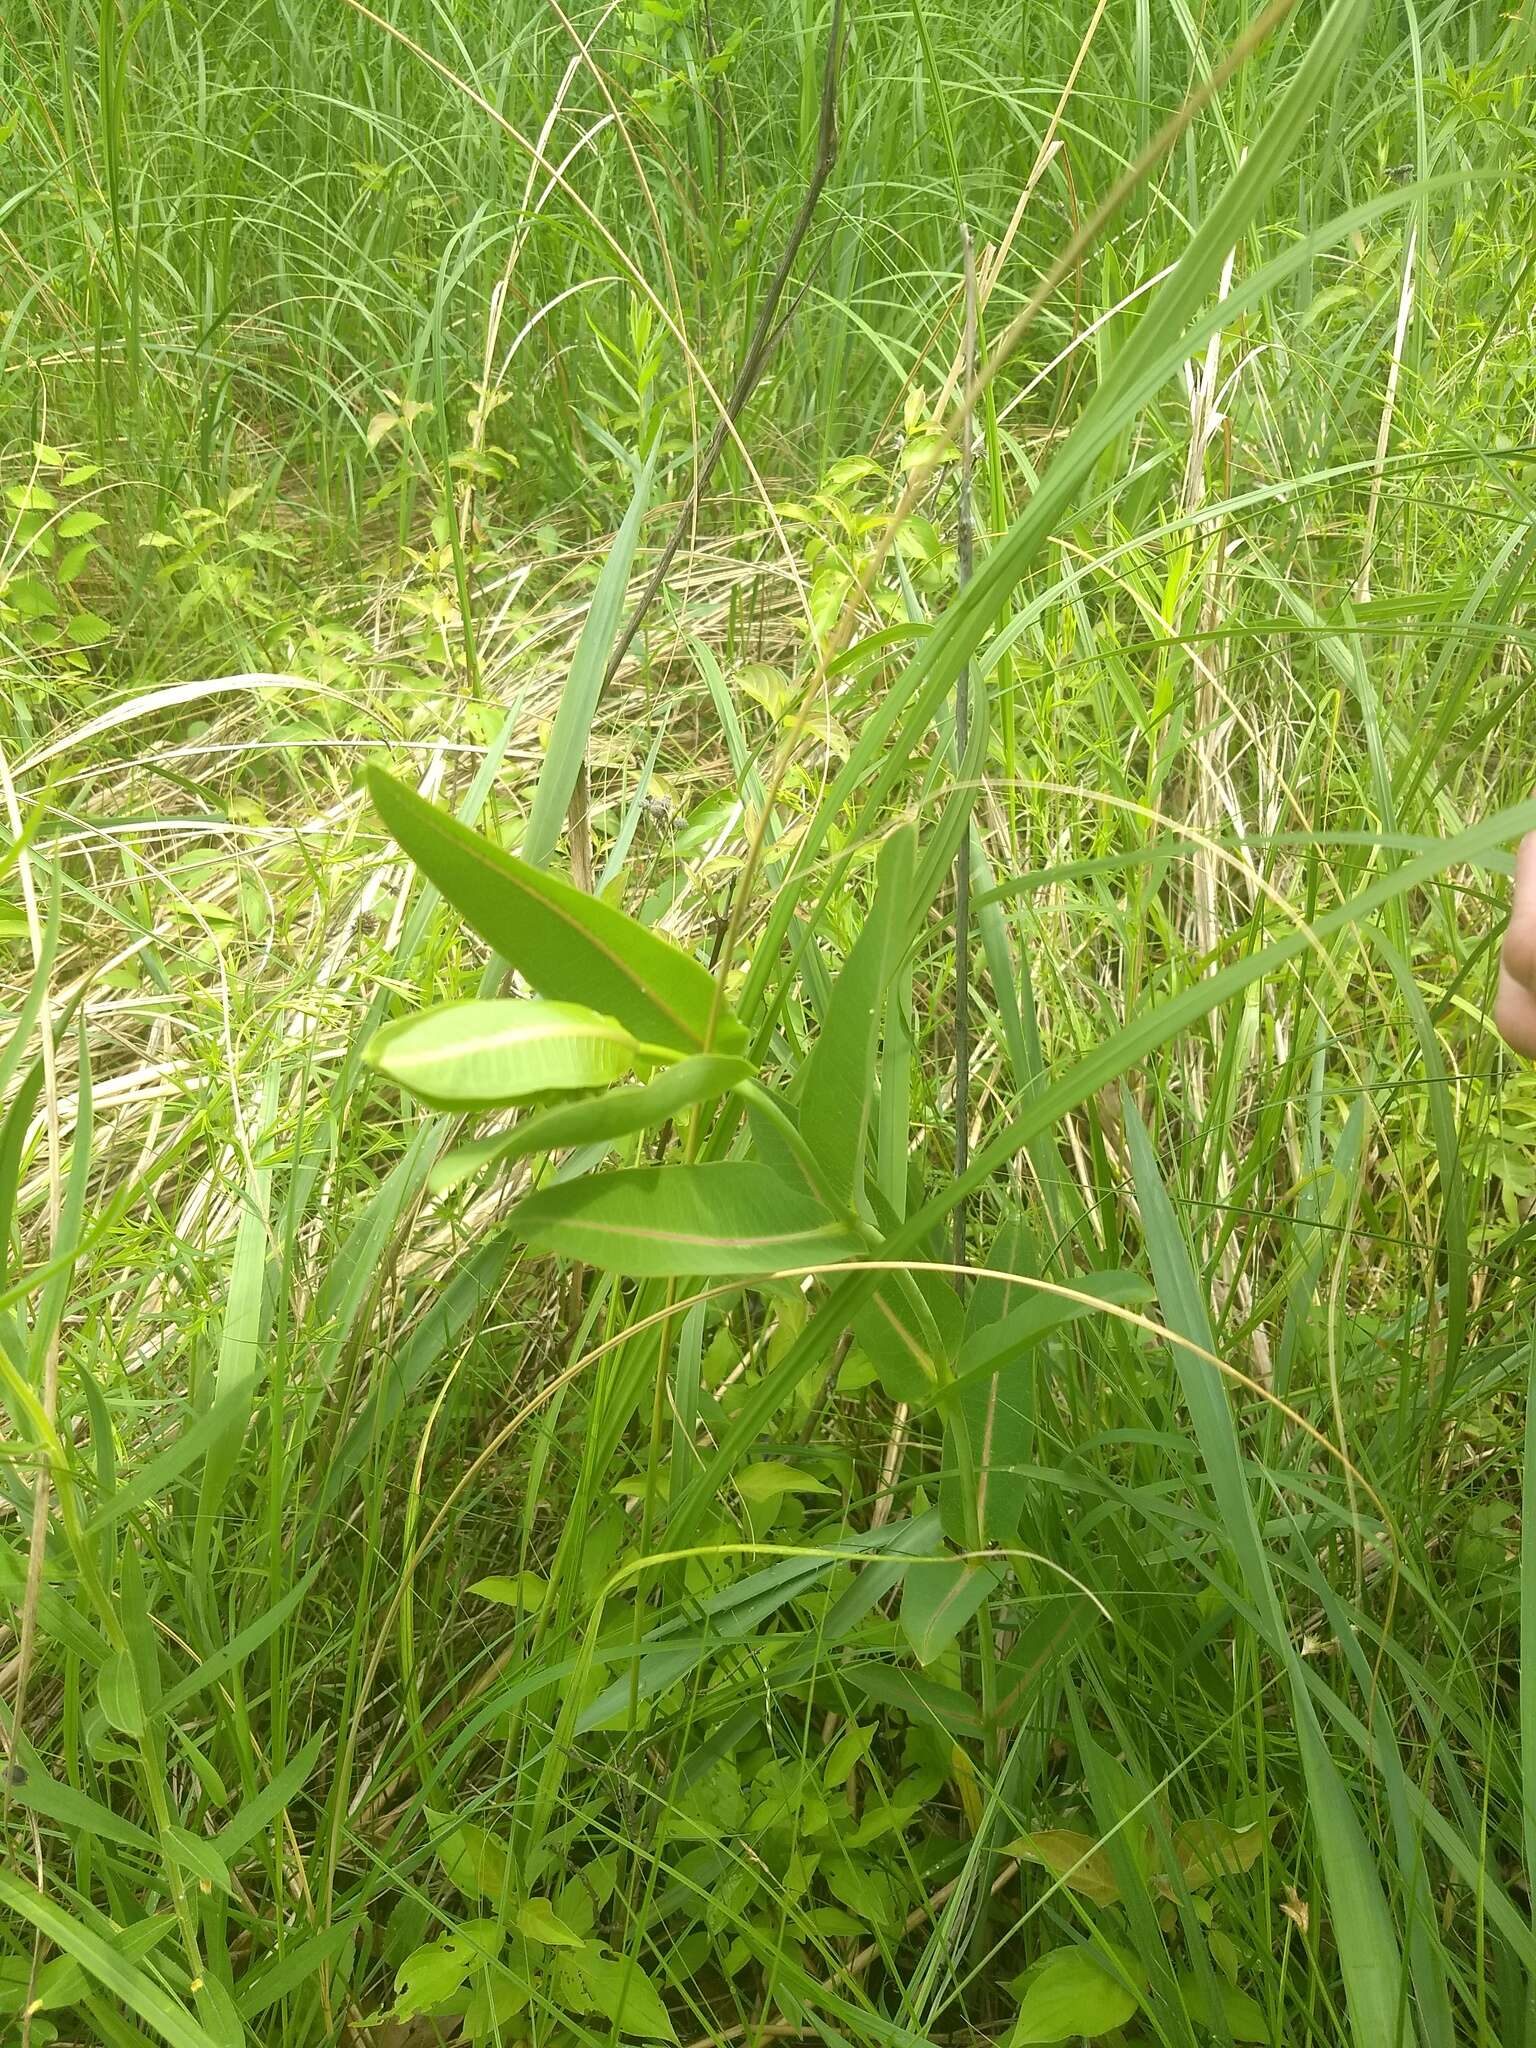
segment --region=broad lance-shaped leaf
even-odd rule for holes
[[[614,1089],[595,1098],[555,1104],[521,1118],[514,1128],[454,1149],[435,1164],[428,1178],[432,1192],[442,1193],[483,1167],[538,1153],[610,1141],[653,1127],[700,1104],[718,1097],[753,1074],[749,1063],[731,1055],[701,1054],[681,1060],[643,1084]]]
[[[633,1277],[726,1276],[787,1272],[856,1255],[863,1247],[856,1233],[830,1216],[812,1197],[785,1184],[771,1169],[749,1161],[627,1169],[558,1183],[529,1197],[512,1213],[512,1226],[533,1246],[581,1260],[597,1269]]]
[[[723,1005],[713,1020],[717,990],[707,969],[685,951],[615,907],[517,858],[376,769],[369,773],[370,793],[383,821],[404,851],[466,921],[545,998],[583,1003],[614,1018],[641,1041],[684,1051],[741,1052],[747,1040],[742,1024]]]
[[[551,1095],[606,1087],[635,1065],[643,1050],[637,1040],[614,1019],[572,1002],[493,999],[443,1004],[386,1025],[370,1040],[364,1055],[370,1065],[435,1108],[458,1110],[496,1107]]]

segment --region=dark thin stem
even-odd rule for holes
[[[675,528],[615,644],[605,675],[605,688],[612,683],[695,518],[704,493],[725,446],[762,375],[786,323],[776,323],[777,310],[838,154],[837,95],[844,43],[843,0],[834,0],[822,89],[817,157],[803,200],[761,304],[747,350]]]
[[[970,826],[967,820],[955,858],[955,1175],[962,1179],[969,1163],[969,1122],[971,1066],[970,1003]],[[973,567],[973,496],[974,423],[967,419],[961,438],[957,515],[958,582],[962,588],[970,581]],[[972,238],[968,226],[962,224],[965,300],[963,354],[966,389],[975,382],[978,326],[977,282]],[[969,730],[970,667],[968,662],[957,679],[955,706],[955,742],[957,762],[965,759]],[[958,1201],[953,1214],[953,1261],[957,1268],[966,1263],[967,1204]]]

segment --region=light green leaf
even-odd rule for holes
[[[715,1016],[716,987],[702,963],[611,905],[515,857],[375,769],[368,778],[373,800],[386,825],[413,862],[469,924],[547,999],[584,1002],[617,1020],[641,1040],[689,1053],[705,1050],[740,1052],[747,1042],[744,1028],[724,1006]]]
[[[146,1722],[136,1673],[130,1652],[123,1650],[112,1654],[102,1666],[97,1679],[97,1693],[102,1712],[110,1726],[125,1734],[137,1737],[144,1733]]]
[[[525,1571],[513,1576],[493,1575],[480,1580],[468,1588],[471,1594],[494,1604],[534,1613],[542,1609],[547,1593],[547,1582],[533,1571]]]
[[[106,523],[103,515],[91,509],[82,509],[65,515],[59,522],[58,531],[61,537],[68,540],[77,539],[96,530]]]
[[[916,838],[910,826],[895,833],[881,849],[874,903],[835,983],[823,1023],[805,1065],[801,1096],[801,1128],[809,1148],[826,1173],[828,1190],[840,1203],[849,1203],[861,1178],[878,1064],[875,1056],[886,989],[907,943],[912,902]]]
[[[1109,1857],[1095,1836],[1069,1829],[1052,1829],[1022,1835],[1009,1846],[1007,1853],[1050,1870],[1066,1887],[1102,1906],[1118,1904],[1121,1890]]]
[[[510,1862],[506,1845],[479,1824],[458,1820],[429,1809],[426,1816],[434,1831],[433,1848],[439,1863],[451,1883],[467,1898],[482,1898],[498,1903],[512,1891]]]
[[[386,1025],[370,1041],[363,1056],[371,1066],[436,1108],[456,1110],[489,1108],[555,1094],[604,1087],[632,1068],[642,1053],[637,1041],[614,1019],[570,1002],[493,999],[447,1003]]]
[[[780,1499],[789,1494],[804,1495],[827,1494],[835,1491],[828,1484],[787,1464],[771,1461],[758,1461],[743,1467],[736,1475],[736,1488],[744,1499],[753,1504],[766,1504]]]
[[[768,1168],[748,1161],[629,1169],[561,1183],[530,1196],[512,1213],[512,1226],[529,1243],[608,1271],[636,1277],[725,1276],[785,1272],[854,1256],[862,1246],[857,1234],[828,1215],[809,1195],[789,1187]]]
[[[110,623],[99,615],[86,609],[69,616],[65,624],[65,636],[74,645],[84,647],[97,645],[109,637],[112,630]]]
[[[1140,1995],[1131,1985],[1141,1983],[1141,1974],[1131,1959],[1116,1950],[1116,1959],[1129,1982],[1123,1982],[1110,1962],[1084,1946],[1056,1950],[1025,1976],[1016,2024],[1008,2038],[1009,2048],[1079,2039],[1095,2039],[1128,2022],[1140,2008]]]
[[[1181,1825],[1174,1833],[1173,1846],[1187,1886],[1192,1890],[1204,1888],[1224,1877],[1239,1874],[1249,1869],[1261,1854],[1273,1830],[1273,1821],[1265,1819],[1243,1828],[1233,1828],[1213,1817],[1201,1817]]]
[[[595,1098],[555,1104],[521,1118],[513,1130],[455,1148],[434,1165],[427,1180],[434,1193],[443,1193],[486,1166],[534,1154],[616,1139],[655,1126],[721,1094],[753,1075],[749,1063],[732,1055],[701,1054],[680,1060],[646,1083],[613,1089]]]
[[[560,1956],[557,1980],[559,1991],[565,2002],[577,2011],[601,2014],[621,2032],[649,2040],[676,2041],[676,2034],[659,1993],[639,1965],[631,1959],[610,1956],[599,1943],[584,1943],[579,1950]]]
[[[637,477],[631,501],[596,584],[581,635],[565,681],[520,850],[524,860],[537,867],[545,866],[554,850],[579,777],[610,656],[618,632],[633,559],[649,501],[652,478],[661,447],[660,439]]]
[[[919,1661],[926,1665],[936,1660],[952,1643],[1002,1577],[999,1568],[958,1558],[939,1562],[911,1564],[905,1576],[900,1624]]]
[[[167,1852],[180,1867],[190,1873],[205,1891],[217,1890],[227,1894],[233,1889],[227,1864],[211,1842],[179,1826],[171,1825],[165,1828],[162,1839]]]
[[[549,1900],[537,1897],[528,1899],[518,1908],[513,1921],[514,1928],[528,1940],[546,1946],[581,1949],[584,1945],[583,1936],[561,1919]]]

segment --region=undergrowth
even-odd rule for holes
[[[0,24],[0,646],[7,714],[0,752],[0,1718],[8,1743],[0,1872],[0,2041],[215,2044],[1039,2041],[1536,2048],[1536,1695],[1520,1661],[1536,1624],[1528,1453],[1536,1080],[1502,1056],[1487,1016],[1510,845],[1532,823],[1532,30],[1520,12],[1351,0],[1265,23],[1245,6],[675,5],[51,5]],[[797,242],[832,79],[837,155]]]

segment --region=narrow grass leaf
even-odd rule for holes
[[[151,2027],[173,2048],[222,2048],[197,2019],[124,1956],[120,1949],[87,1927],[52,1900],[0,1868],[0,1904],[33,1927]]]
[[[611,651],[620,623],[635,551],[648,506],[660,445],[660,441],[637,475],[631,501],[596,583],[583,629],[565,681],[520,849],[523,860],[536,867],[544,867],[553,853],[582,769]]]

